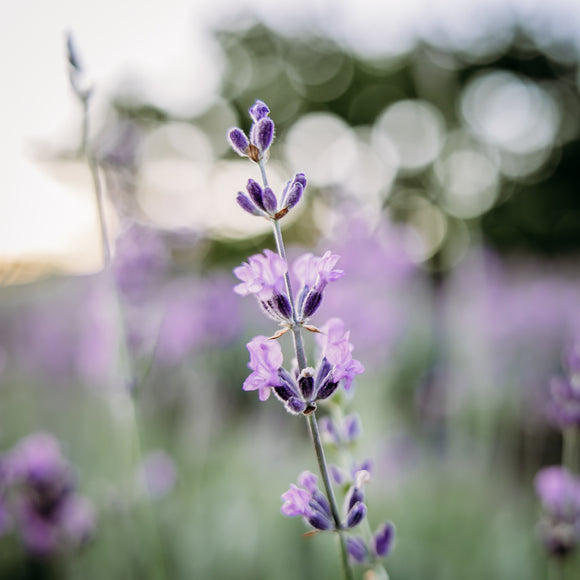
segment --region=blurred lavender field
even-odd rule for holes
[[[290,260],[303,251],[337,253],[345,276],[329,288],[314,324],[338,314],[346,323],[366,372],[357,379],[352,407],[365,421],[357,455],[374,459],[366,502],[396,523],[397,539],[388,566],[392,580],[574,579],[580,576],[580,484],[569,484],[573,519],[562,518],[559,474],[535,478],[540,469],[565,462],[572,472],[580,466],[579,448],[563,443],[580,429],[579,361],[580,329],[580,138],[579,11],[561,3],[539,15],[518,1],[506,11],[474,1],[472,10],[444,4],[406,37],[391,30],[388,12],[367,14],[391,32],[390,41],[371,26],[366,37],[337,19],[292,29],[274,9],[225,11],[206,30],[214,76],[151,94],[145,81],[128,75],[108,80],[91,75],[91,50],[83,54],[84,37],[72,30],[79,63],[67,63],[63,30],[54,31],[62,50],[62,87],[92,90],[85,147],[81,100],[71,98],[68,120],[27,150],[27,161],[52,184],[41,196],[72,194],[81,213],[66,246],[17,251],[0,236],[0,579],[196,578],[305,579],[340,577],[333,541],[321,534],[305,538],[303,524],[280,516],[280,496],[301,470],[317,470],[304,428],[273,401],[262,402],[240,388],[248,375],[246,344],[253,335],[272,333],[255,303],[235,295],[233,268],[264,247],[273,247],[266,223],[241,213],[234,199],[250,176],[248,167],[228,149],[225,134],[233,124],[247,129],[246,109],[258,98],[267,102],[276,118],[279,138],[269,163],[272,186],[280,190],[286,175],[303,170],[310,183],[301,206],[284,226]],[[98,170],[103,190],[111,264],[103,253],[87,151]],[[33,232],[43,201],[22,227]],[[10,191],[6,188],[1,210],[8,216]]]

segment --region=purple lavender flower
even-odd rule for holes
[[[271,340],[264,336],[256,336],[246,345],[250,353],[250,359],[249,366],[253,371],[243,383],[243,390],[247,391],[254,390],[259,390],[259,399],[263,401],[267,400],[270,395],[271,387],[275,387],[282,386],[282,380],[280,377],[280,371],[283,361],[283,357],[280,345],[275,340]]]
[[[556,466],[543,468],[536,476],[535,483],[536,491],[544,509],[544,515],[538,525],[539,534],[546,548],[553,554],[565,555],[580,542],[580,478],[572,474],[562,467]]]
[[[11,495],[11,508],[14,525],[21,537],[23,544],[28,551],[37,555],[49,555],[69,547],[75,548],[87,541],[94,531],[95,523],[94,511],[90,502],[77,494],[71,466],[62,455],[59,443],[53,436],[47,433],[33,433],[20,441],[8,454],[6,462],[6,471],[9,485],[14,489]]]
[[[322,294],[328,283],[340,279],[345,275],[343,270],[334,269],[335,264],[341,257],[337,255],[333,255],[328,251],[321,257],[315,257],[312,253],[307,253],[298,258],[294,263],[293,270],[300,282],[302,287],[299,293],[298,302],[302,320],[306,319],[313,315],[320,305],[322,298]]]
[[[294,517],[299,516],[303,517],[306,522],[314,528],[320,530],[329,530],[334,528],[333,520],[330,507],[326,498],[317,487],[317,477],[308,470],[299,475],[298,483],[306,488],[304,488],[291,484],[289,490],[280,496],[284,502],[281,508],[281,513],[287,516]]]
[[[322,348],[324,357],[332,367],[332,381],[336,383],[344,379],[344,387],[346,391],[350,390],[355,375],[364,373],[364,366],[357,360],[352,358],[353,345],[349,341],[350,333],[345,330],[343,321],[338,318],[331,318],[322,329],[322,333],[317,335],[317,340]]]
[[[273,121],[268,117],[269,113],[268,107],[262,101],[257,100],[253,106],[249,109],[249,114],[254,122],[250,129],[250,138],[238,127],[231,128],[228,132],[228,139],[233,149],[241,156],[247,157],[257,163],[263,160],[266,156],[274,138],[275,128]]]
[[[138,474],[138,481],[145,489],[150,497],[157,499],[166,496],[173,488],[175,484],[177,476],[176,466],[172,458],[165,451],[156,451],[148,454],[144,459]]]

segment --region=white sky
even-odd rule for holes
[[[68,85],[64,45],[65,31],[72,31],[83,63],[98,86],[95,108],[105,101],[107,93],[122,79],[131,79],[150,100],[185,115],[203,111],[218,91],[222,60],[207,31],[207,23],[234,20],[250,7],[275,28],[299,30],[323,29],[353,47],[371,52],[398,50],[409,45],[415,35],[447,35],[459,45],[473,38],[483,37],[517,14],[546,31],[573,33],[580,39],[580,3],[576,0],[555,0],[549,4],[542,0],[356,0],[294,0],[290,2],[267,0],[91,0],[3,0],[0,22],[0,53],[2,77],[0,92],[0,261],[46,259],[71,265],[74,269],[87,270],[98,266],[98,232],[89,175],[83,167],[70,167],[73,178],[63,182],[51,167],[37,159],[43,148],[72,143],[78,129],[79,110]]]

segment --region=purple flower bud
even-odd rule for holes
[[[374,552],[379,557],[386,557],[390,552],[394,544],[395,530],[393,523],[388,522],[378,529],[374,536]]]
[[[276,293],[273,297],[274,307],[276,311],[281,317],[284,320],[290,320],[292,315],[292,310],[291,305],[286,295]]]
[[[242,192],[238,192],[236,200],[240,207],[245,211],[253,215],[266,217],[266,214],[260,209]]]
[[[308,318],[314,314],[320,305],[322,300],[322,293],[316,290],[312,290],[307,294],[302,307],[301,318],[303,320]]]
[[[271,188],[268,186],[264,188],[262,198],[263,204],[266,210],[272,214],[276,213],[277,209],[277,200],[276,196]]]
[[[339,467],[335,465],[330,466],[331,475],[334,481],[337,485],[341,485],[347,480],[347,475],[344,470]]]
[[[348,513],[347,517],[346,526],[350,528],[357,526],[363,520],[366,515],[367,511],[366,505],[361,502],[357,502]]]
[[[310,400],[314,390],[314,379],[312,375],[313,369],[304,369],[301,373],[298,380],[299,387],[303,397],[306,400]]]
[[[305,488],[309,491],[311,495],[315,493],[318,489],[317,484],[318,479],[316,475],[311,472],[307,470],[298,475],[297,481],[299,485]]]
[[[316,396],[316,400],[323,400],[329,398],[336,390],[338,386],[338,382],[334,382],[328,379],[327,379],[319,389]]]
[[[340,436],[335,424],[332,419],[328,416],[323,416],[319,421],[319,426],[322,436],[327,440],[337,446],[340,445]]]
[[[344,419],[344,431],[347,442],[350,443],[354,442],[361,434],[361,425],[359,416],[356,414],[348,414]]]
[[[346,512],[352,511],[353,506],[357,503],[364,501],[364,495],[361,489],[356,486],[352,486],[349,491],[345,499]]]
[[[283,203],[283,207],[290,209],[297,205],[301,198],[304,190],[304,187],[298,182],[294,182],[290,187],[284,199]]]
[[[247,150],[250,143],[249,140],[245,134],[240,128],[235,127],[228,130],[228,139],[232,148],[237,153],[241,156],[247,156]]]
[[[299,414],[303,413],[306,408],[306,403],[301,399],[297,397],[290,397],[287,401],[285,406],[288,411],[293,414]]]
[[[252,126],[250,133],[250,140],[252,144],[256,146],[261,154],[267,151],[273,142],[275,129],[273,121],[267,117],[263,117]]]
[[[324,515],[317,512],[313,512],[307,519],[308,523],[313,527],[319,530],[324,531],[330,530],[334,528],[332,521],[324,516]]]
[[[316,488],[312,493],[312,497],[309,504],[313,511],[319,512],[329,519],[332,519],[332,514],[330,506],[328,501],[326,497]]]
[[[261,119],[267,116],[271,112],[267,106],[264,102],[260,100],[256,100],[253,106],[249,109],[249,113],[254,122],[258,122]]]
[[[252,179],[249,179],[246,188],[253,202],[261,209],[265,209],[263,198],[263,191],[259,183]]]
[[[350,556],[355,562],[359,563],[363,563],[367,561],[369,556],[369,552],[368,548],[366,544],[362,538],[358,536],[351,536],[346,539],[347,550]]]

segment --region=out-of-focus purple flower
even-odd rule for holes
[[[25,549],[36,555],[48,556],[65,549],[78,548],[92,536],[95,526],[95,517],[94,510],[90,502],[76,493],[72,468],[62,454],[58,440],[48,433],[32,433],[20,441],[8,454],[3,466],[5,470],[7,484],[10,488],[8,509],[14,527],[20,535]]]
[[[553,377],[550,383],[550,400],[548,403],[548,414],[550,419],[558,426],[563,429],[575,426],[580,426],[580,388],[574,387],[570,381],[564,377]]]
[[[271,387],[275,387],[283,385],[280,376],[280,371],[283,361],[282,351],[279,343],[264,336],[256,336],[246,345],[250,353],[250,359],[249,366],[253,371],[243,383],[243,390],[247,391],[254,390],[259,390],[259,399],[263,401],[267,400],[270,395]]]
[[[355,562],[360,564],[368,561],[369,557],[369,550],[363,538],[359,536],[349,536],[346,540],[346,544],[349,555]]]
[[[395,525],[391,522],[387,522],[376,531],[373,538],[374,553],[379,557],[387,557],[392,549],[394,543],[395,533]]]
[[[169,253],[158,232],[146,227],[135,224],[129,228],[117,239],[113,264],[113,270],[118,288],[126,299],[132,302],[139,302],[151,295],[156,291],[167,273],[169,260]]]
[[[155,451],[147,455],[143,460],[139,474],[139,479],[149,496],[156,499],[164,497],[171,492],[175,484],[177,477],[177,473],[175,464],[172,458],[164,451]]]
[[[580,478],[572,474],[562,467],[557,466],[543,468],[535,477],[535,488],[544,510],[544,515],[538,524],[538,528],[542,541],[550,553],[562,555],[566,554],[576,546],[580,540]]]
[[[48,433],[38,432],[30,435],[21,440],[9,453],[7,461],[7,468],[10,482],[31,491],[34,500],[37,504],[37,508],[43,511],[50,511],[73,486],[73,479],[70,466],[63,456],[58,440]]]

